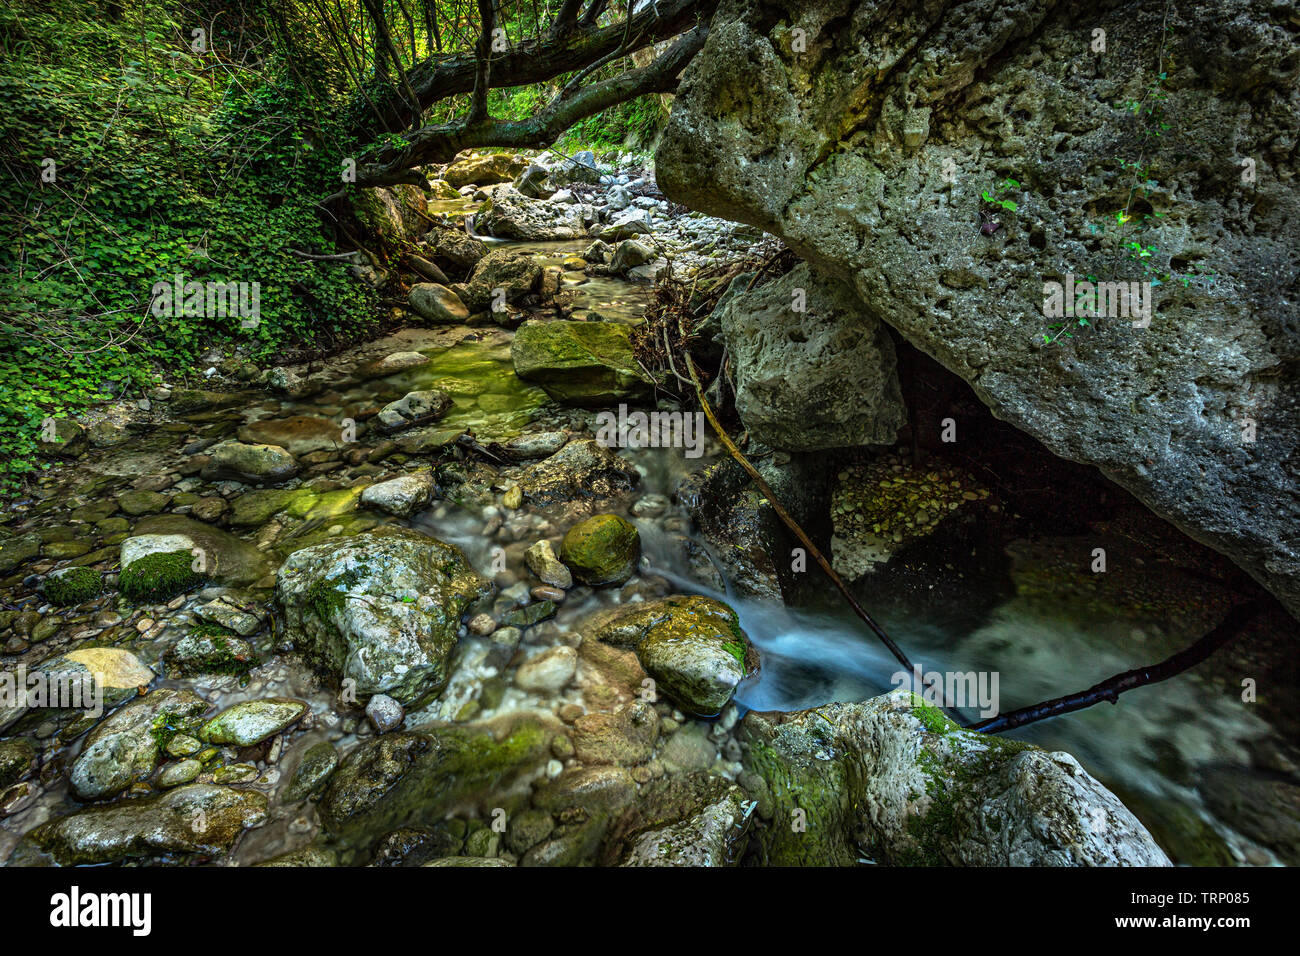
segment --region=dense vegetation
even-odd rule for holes
[[[278,2],[262,0],[211,6],[152,0],[123,4],[101,0],[54,0],[35,9],[27,0],[0,0],[0,150],[4,157],[0,186],[0,379],[0,490],[11,491],[43,461],[34,453],[41,424],[106,400],[141,397],[151,385],[196,377],[212,352],[264,359],[290,348],[331,348],[363,336],[377,315],[372,294],[337,268],[324,268],[289,251],[344,252],[323,199],[338,191],[345,156],[362,162],[390,136],[364,143],[354,139],[357,115],[404,81],[365,20],[374,2]],[[152,287],[178,274],[195,281],[259,283],[261,320],[250,329],[236,317],[157,316],[149,309]],[[567,133],[560,148],[645,148],[664,114],[658,96],[641,96],[583,121]],[[392,30],[399,62],[413,63],[437,46],[450,52],[474,48],[474,3],[415,3],[430,31]],[[489,103],[493,117],[530,117],[568,78],[560,75],[547,83],[492,90]],[[547,21],[558,3],[499,4],[498,20],[509,36],[525,35]],[[443,99],[427,112],[430,123],[454,115],[469,97]],[[625,68],[613,61],[595,74]]]

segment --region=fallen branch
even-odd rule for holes
[[[748,474],[783,522],[788,527],[831,580],[853,610],[868,626],[910,675],[916,670],[904,652],[860,604],[842,579],[796,521],[783,507],[768,484],[735,444],[721,425],[706,397],[691,355],[684,350],[685,363],[703,412],[723,445],[731,456]],[[933,684],[944,702],[944,709],[957,716],[941,687]],[[685,332],[679,320],[679,331],[685,340]]]
[[[970,729],[986,733],[998,733],[1051,717],[1083,709],[1104,701],[1115,703],[1122,692],[1169,679],[1201,663],[1243,631],[1265,609],[1265,602],[1258,598],[1237,605],[1230,610],[1218,626],[1190,646],[1159,663],[1138,668],[1115,675],[1083,691],[1046,701],[974,724]]]

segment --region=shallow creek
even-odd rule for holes
[[[1277,863],[1277,856],[1242,834],[1280,818],[1267,806],[1233,810],[1228,799],[1209,806],[1196,783],[1207,773],[1251,777],[1241,753],[1266,750],[1277,731],[1229,698],[1200,671],[1125,695],[1119,707],[1101,706],[1013,734],[1050,748],[1066,750],[1128,803],[1178,862]],[[1195,636],[1126,616],[1076,618],[1015,595],[1003,575],[980,581],[978,571],[964,571],[968,593],[1013,593],[1009,598],[970,612],[913,589],[881,613],[883,625],[925,670],[998,671],[1003,711],[1079,688],[1116,672],[1163,657]],[[857,620],[835,601],[828,584],[823,601],[807,610],[725,593],[760,652],[763,666],[717,722],[678,720],[710,741],[715,771],[733,777],[739,769],[731,728],[744,709],[799,709],[834,701],[855,701],[888,691],[897,666]],[[438,426],[457,431],[470,427],[481,441],[509,439],[523,431],[592,427],[593,413],[559,407],[512,374],[508,334],[494,329],[452,337],[407,333],[400,348],[424,349],[433,361],[415,370],[295,402],[268,401],[223,413],[214,420],[234,426],[266,418],[309,416],[337,421],[358,409],[390,401],[413,389],[438,388],[452,395],[455,405]],[[691,518],[672,496],[683,476],[714,461],[720,449],[711,441],[703,458],[687,460],[678,449],[623,450],[641,474],[640,486],[622,502],[622,511],[642,531],[643,571],[620,589],[573,588],[553,619],[526,629],[520,649],[526,658],[556,644],[578,645],[583,618],[601,607],[682,590],[710,592],[693,579],[681,542],[693,532]],[[270,822],[246,835],[230,859],[244,865],[310,842],[319,827],[311,803],[285,804],[278,797],[299,756],[316,740],[330,740],[343,752],[370,731],[364,720],[335,713],[334,692],[289,655],[271,655],[274,638],[258,637],[270,661],[243,678],[216,677],[160,684],[192,687],[220,708],[242,700],[276,695],[302,697],[313,705],[309,730],[291,733],[259,762],[257,784],[272,794]],[[439,501],[406,523],[459,546],[508,595],[534,583],[523,566],[523,550],[543,536],[558,542],[570,516],[525,505],[512,512],[496,504],[474,509]],[[450,685],[437,701],[407,715],[408,728],[430,720],[481,719],[529,707],[551,711],[584,701],[576,686],[547,699],[524,692],[488,660],[488,641],[465,632]],[[607,319],[634,321],[647,300],[647,290],[611,278],[579,282],[577,309],[597,310]],[[312,508],[298,538],[274,543],[280,553],[327,536],[395,519],[347,506]],[[109,469],[119,474],[165,472],[176,436],[149,435],[113,450]],[[56,785],[30,806],[0,822],[0,859],[24,831],[77,805]],[[127,645],[152,666],[187,627],[185,611],[203,599],[193,594],[165,626]],[[515,244],[550,265],[582,249],[585,243]],[[508,569],[494,575],[490,571],[497,548],[504,549]],[[257,541],[266,528],[242,528],[244,538]],[[38,727],[48,744],[57,727]],[[935,568],[935,580],[958,572]]]

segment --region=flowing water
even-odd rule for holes
[[[1128,802],[1179,862],[1278,862],[1277,856],[1241,838],[1242,819],[1208,806],[1197,783],[1204,773],[1256,774],[1242,765],[1242,753],[1264,750],[1279,733],[1201,670],[1125,695],[1119,706],[1100,706],[1012,733],[1045,747],[1066,750]],[[982,595],[971,608],[932,598],[925,589],[910,588],[879,613],[886,629],[926,671],[998,672],[1002,711],[1084,687],[1115,672],[1162,658],[1198,635],[1153,623],[1148,615],[1078,615],[1017,595],[1004,569],[965,569],[965,594]],[[513,375],[507,334],[494,330],[402,334],[401,347],[423,349],[433,360],[424,367],[295,402],[270,402],[217,415],[208,427],[228,430],[256,420],[304,416],[333,421],[422,387],[450,393],[455,406],[437,426],[455,432],[470,427],[481,440],[505,440],[526,430],[591,427],[592,413],[559,407]],[[726,591],[715,595],[731,603],[762,657],[762,672],[742,686],[735,700],[741,709],[788,710],[863,699],[894,689],[898,665],[826,585],[811,607],[795,608]],[[703,458],[687,459],[676,449],[624,450],[643,478],[622,508],[643,534],[644,571],[623,589],[574,588],[554,619],[527,629],[523,650],[530,655],[552,645],[579,643],[583,618],[602,607],[679,590],[713,593],[693,577],[682,542],[694,533],[688,512],[672,498],[680,479],[715,460],[719,449],[711,441]],[[527,587],[521,552],[539,537],[559,538],[566,516],[525,506],[509,515],[494,505],[477,508],[438,502],[408,523],[459,547],[510,596]],[[315,740],[330,739],[343,751],[368,730],[363,722],[336,714],[331,690],[290,657],[278,657],[245,678],[216,677],[189,684],[221,706],[268,695],[300,696],[312,704],[314,727],[291,743],[285,769]],[[581,690],[569,690],[559,699],[539,700],[513,686],[489,659],[488,641],[466,633],[459,645],[453,679],[441,698],[407,719],[410,727],[429,719],[461,719],[582,702]],[[232,858],[245,864],[308,842],[318,829],[310,808],[273,802],[269,825],[249,833]],[[633,322],[647,300],[647,290],[615,279],[575,282],[579,307]],[[283,553],[340,530],[398,520],[326,505],[328,492],[310,500],[301,536],[275,545]],[[120,474],[166,468],[165,442],[150,436],[116,450],[102,470]],[[27,829],[75,804],[56,786],[31,807],[3,822],[3,852]],[[151,664],[184,629],[180,623],[146,635],[128,645]],[[582,243],[518,244],[549,264],[580,250]],[[720,732],[717,771],[734,776],[737,766]],[[266,762],[259,782],[282,786],[282,771]],[[491,573],[496,547],[505,549],[508,570]],[[941,567],[929,571],[937,582],[958,572]],[[48,741],[59,729],[52,723],[37,730]],[[483,690],[495,682],[497,691],[490,702]],[[253,528],[246,537],[256,540],[266,529]]]

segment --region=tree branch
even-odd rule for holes
[[[548,81],[559,75],[581,69],[620,48],[629,32],[638,39],[628,47],[628,52],[675,37],[710,19],[719,0],[658,0],[658,14],[650,3],[628,20],[595,29],[572,30],[558,37],[544,36],[517,43],[509,52],[498,54],[491,64],[491,86],[510,87]],[[449,96],[473,92],[479,72],[479,58],[476,52],[431,57],[414,66],[407,75],[418,102],[414,107],[395,91],[378,101],[378,120],[362,116],[352,133],[361,141],[370,141],[388,129],[399,130],[412,126],[416,113]]]
[[[705,43],[707,27],[698,27],[680,38],[656,60],[647,66],[589,86],[554,101],[534,116],[521,121],[461,122],[426,127],[414,134],[404,148],[381,153],[377,162],[358,171],[358,186],[381,186],[406,182],[419,184],[423,180],[413,169],[430,163],[447,162],[463,149],[482,146],[537,147],[548,145],[576,122],[626,100],[646,93],[671,91],[676,88],[678,75]]]
[[[1237,605],[1230,610],[1218,626],[1187,648],[1158,663],[1120,673],[1085,690],[1030,706],[974,724],[969,729],[989,733],[998,733],[1041,720],[1086,708],[1103,701],[1114,703],[1122,692],[1169,679],[1202,662],[1246,628],[1267,607],[1263,599],[1254,599]]]

